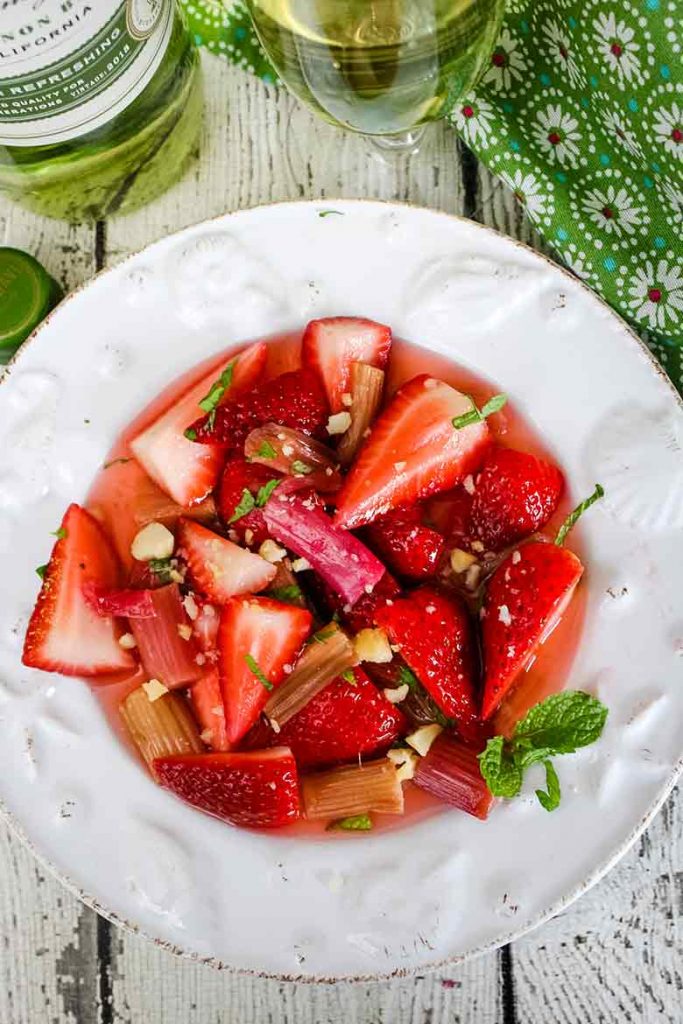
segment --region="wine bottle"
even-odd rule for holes
[[[172,185],[181,174],[196,143],[201,120],[202,96],[198,53],[175,0],[7,0],[0,0],[0,192],[41,214],[73,221],[93,220],[139,207]]]

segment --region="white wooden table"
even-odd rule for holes
[[[573,907],[529,936],[501,950],[439,974],[381,984],[304,985],[239,977],[180,959],[110,925],[48,877],[19,842],[0,825],[0,1024],[339,1024],[613,1024],[683,1021],[683,964],[680,927],[683,916],[683,805],[675,793],[651,827],[615,870]],[[452,130],[435,126],[421,153],[395,174],[371,158],[364,142],[316,120],[287,96],[208,56],[205,61],[207,110],[201,156],[178,187],[138,214],[89,227],[71,227],[35,217],[0,201],[0,239],[35,254],[68,289],[150,242],[187,224],[242,207],[297,198],[369,197],[406,201],[472,217],[542,249],[513,199],[458,142]]]

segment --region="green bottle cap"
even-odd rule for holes
[[[14,248],[0,246],[0,363],[7,362],[19,346],[47,314],[62,298],[63,294],[58,284],[32,256]]]

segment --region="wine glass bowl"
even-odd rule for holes
[[[504,0],[247,0],[254,24],[264,50],[284,83],[302,101],[333,124],[389,142],[406,134],[413,138],[417,127],[444,117],[459,98],[471,89],[494,45],[503,15]]]

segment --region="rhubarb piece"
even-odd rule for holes
[[[130,737],[151,770],[155,759],[169,755],[201,753],[204,749],[195,721],[185,698],[179,694],[168,692],[153,701],[141,686],[131,692],[120,706],[120,713]]]
[[[287,678],[270,696],[264,708],[264,712],[277,732],[333,679],[356,664],[357,658],[353,645],[348,636],[333,622],[315,634]]]
[[[186,561],[189,578],[194,587],[211,601],[221,604],[233,596],[246,593],[255,593],[266,588],[276,575],[275,567],[264,559],[191,520],[180,519],[178,529],[178,555]]]
[[[356,537],[349,533],[335,528],[327,515],[316,507],[308,507],[309,503],[296,496],[276,496],[264,508],[265,522],[271,534],[288,548],[305,559],[327,584],[349,604],[353,605],[363,594],[371,592],[384,574],[384,566]]]
[[[511,553],[500,565],[490,579],[483,608],[482,643],[484,666],[484,689],[482,715],[486,720],[492,716],[536,651],[558,624],[572,597],[583,571],[583,566],[575,554],[555,544],[539,541],[528,543]]]
[[[193,681],[201,676],[204,670],[197,659],[200,654],[192,633],[192,627],[182,602],[177,584],[171,584],[148,592],[156,613],[153,618],[130,619],[130,627],[135,638],[143,666],[148,676],[160,680],[167,688],[172,689]]]
[[[445,715],[461,723],[471,723],[477,720],[475,692],[475,650],[471,624],[467,610],[457,595],[447,593],[432,586],[423,586],[406,597],[398,599],[378,611],[375,616],[377,624],[386,630],[393,645],[398,646],[402,657]]]
[[[284,680],[288,667],[292,667],[303,644],[308,637],[311,629],[312,619],[309,611],[263,597],[255,598],[231,598],[222,609],[218,639],[220,679],[226,716],[227,739],[232,743],[238,742],[255,723],[270,695]]]
[[[350,403],[348,410],[351,416],[351,423],[341,438],[337,451],[337,456],[342,466],[349,466],[364,442],[367,434],[379,410],[382,400],[385,382],[385,374],[383,370],[363,363],[354,362],[351,366],[350,395]]]
[[[370,436],[361,450],[338,495],[335,525],[348,529],[361,527],[403,505],[410,505],[437,493],[451,488],[477,469],[484,457],[490,438],[488,427],[483,420],[457,430],[452,421],[474,407],[471,399],[443,382],[421,374],[402,386],[373,425]]]
[[[225,714],[219,676],[217,669],[212,669],[191,685],[190,690],[190,697],[193,710],[201,729],[201,739],[215,751],[230,751],[230,744],[227,738]]]
[[[224,459],[222,451],[193,444],[184,434],[197,415],[199,403],[215,391],[215,385],[221,374],[214,369],[169,406],[155,421],[132,440],[130,446],[133,453],[152,479],[179,504],[184,507],[200,502],[208,496],[217,482]],[[259,343],[247,349],[233,360],[232,389],[247,387],[260,375],[264,367],[267,353],[265,343]]]
[[[319,375],[325,386],[331,411],[335,413],[345,408],[344,395],[351,392],[351,371],[354,363],[368,364],[383,370],[388,360],[393,336],[389,327],[367,319],[348,317],[335,317],[310,321],[303,335],[301,356],[303,365],[313,368]]]
[[[108,540],[92,514],[73,503],[67,510],[60,526],[50,560],[42,575],[42,586],[27,629],[22,656],[23,665],[73,676],[95,676],[131,669],[135,663],[130,653],[117,642],[121,631],[111,616],[102,616],[92,606],[82,590],[90,585],[106,590],[115,590],[120,583],[119,568]]]
[[[388,814],[402,814],[404,810],[403,790],[395,768],[387,758],[360,765],[339,767],[305,777],[302,781],[303,800],[306,818],[314,820],[336,820],[372,812]]]
[[[99,586],[92,581],[88,581],[83,586],[83,593],[87,602],[99,616],[110,616],[134,618],[153,618],[156,613],[150,591],[141,589],[108,590]]]
[[[298,775],[295,761],[287,747],[278,747],[266,751],[237,753],[221,753],[167,757],[156,760],[153,767],[159,783],[186,802],[226,822],[245,827],[277,827],[289,824],[297,819],[300,813]]]
[[[422,511],[417,505],[396,510],[388,515],[375,520],[363,533],[369,545],[396,574],[410,580],[420,580],[436,575],[445,547],[444,537],[422,523]]]
[[[426,755],[420,759],[415,771],[414,780],[416,785],[441,800],[482,820],[487,818],[493,798],[481,774],[477,752],[461,743],[451,735],[443,734],[434,741]]]
[[[283,726],[278,734],[270,738],[269,742],[284,743],[290,747],[300,767],[326,766],[346,761],[358,763],[359,758],[369,758],[385,752],[406,730],[406,721],[400,710],[392,705],[371,682],[363,670],[357,667],[347,671],[329,683]]]
[[[477,479],[472,500],[469,528],[469,540],[479,540],[486,551],[498,551],[529,536],[543,527],[555,512],[564,486],[563,476],[557,467],[548,462],[524,452],[497,446],[488,453]]]
[[[318,491],[325,493],[338,490],[341,480],[335,452],[298,430],[282,426],[276,423],[268,423],[251,431],[245,441],[244,450],[246,459],[253,463],[260,464],[278,473],[295,477],[304,477],[308,485]]]
[[[283,374],[236,396],[215,410],[215,414],[202,417],[191,424],[185,435],[201,445],[222,448],[234,455],[241,453],[248,434],[255,428],[271,422],[296,429],[308,435],[324,440],[329,409],[326,394],[316,374],[307,368]]]

